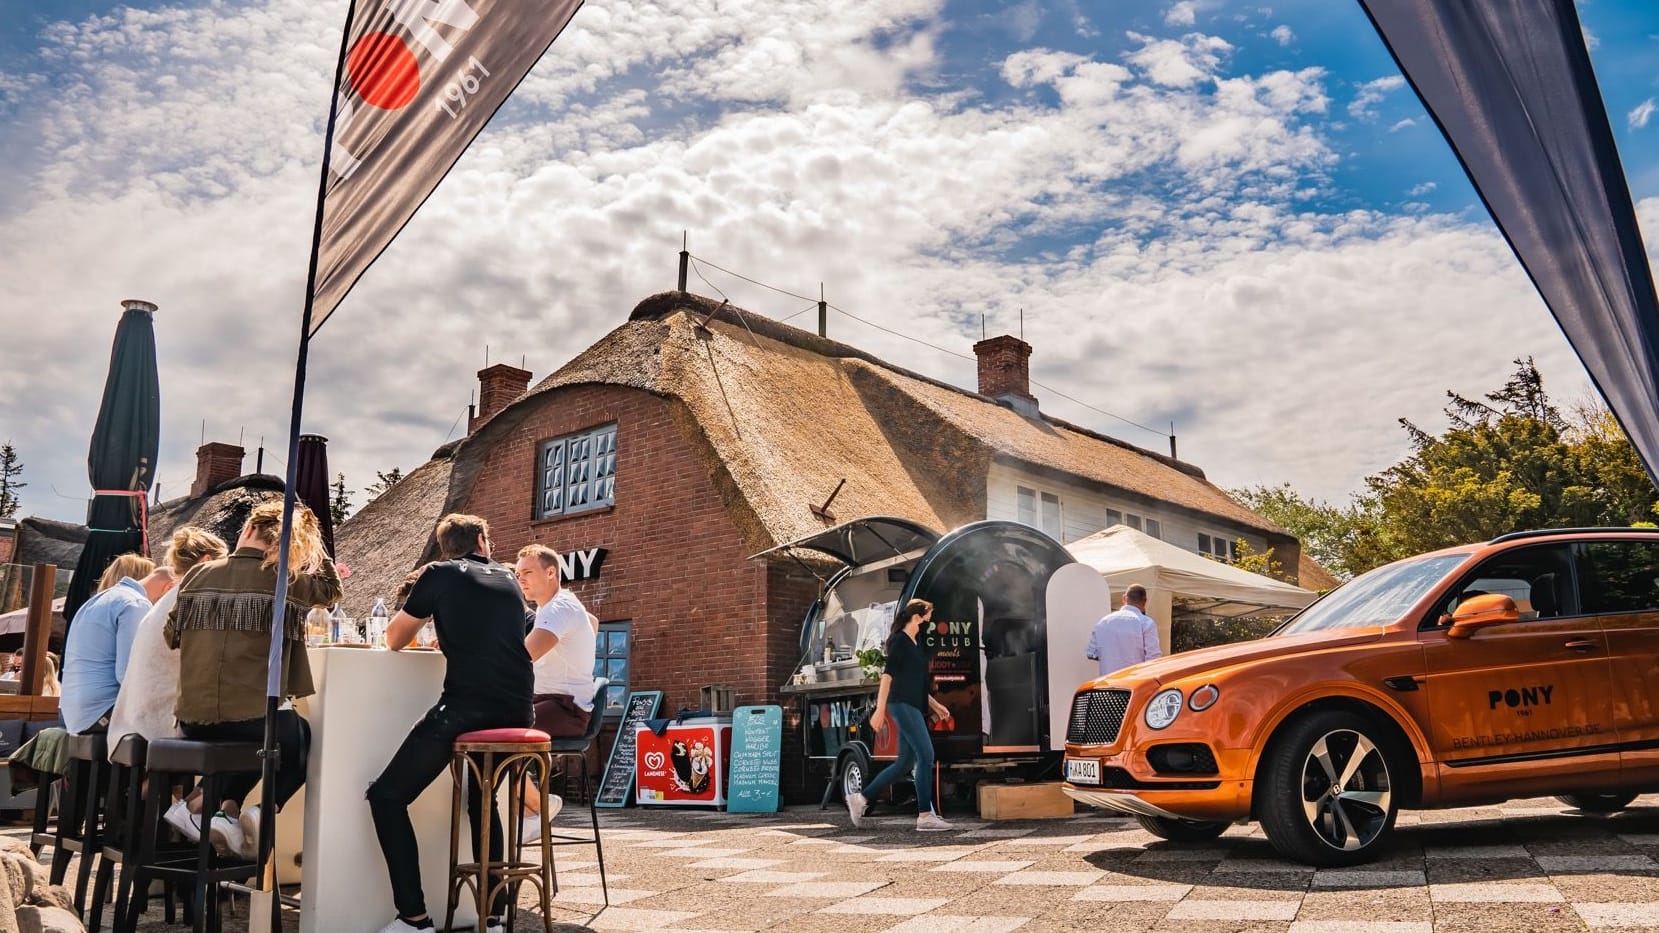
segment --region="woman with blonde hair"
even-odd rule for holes
[[[180,737],[173,712],[178,690],[179,670],[178,654],[168,648],[162,629],[178,598],[178,591],[175,587],[158,600],[140,623],[132,645],[126,673],[122,681],[109,723],[110,751],[113,756],[121,737],[136,733],[147,740]],[[221,537],[199,526],[182,526],[173,533],[162,566],[176,578],[182,578],[198,564],[225,557],[229,548]]]
[[[171,573],[157,569],[151,559],[131,553],[118,556],[102,574],[98,591],[74,613],[65,639],[59,709],[66,729],[75,734],[103,733],[109,724],[109,716],[129,664],[131,647],[143,618],[174,585]]]
[[[280,608],[281,634],[287,643],[279,679],[284,697],[305,697],[315,692],[304,644],[305,618],[310,609],[335,603],[342,595],[340,579],[323,546],[320,527],[315,515],[301,503],[294,507],[288,558],[289,575],[285,605],[274,606],[283,504],[271,501],[253,508],[231,556],[194,567],[179,585],[179,597],[164,627],[166,642],[179,653],[179,684],[174,713],[185,738],[204,741],[259,742],[264,738],[268,659],[274,610]],[[241,806],[260,776],[256,773],[229,778],[210,829],[215,846],[228,854],[252,858],[257,849],[257,808]],[[280,756],[273,789],[278,808],[304,784],[310,727],[292,708],[280,710],[274,727]],[[191,814],[202,809],[200,798],[176,805],[168,812],[168,821],[190,835],[197,822]]]

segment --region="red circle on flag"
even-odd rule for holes
[[[414,98],[420,87],[420,76],[416,57],[401,37],[379,32],[370,32],[362,37],[348,53],[346,65],[350,85],[366,102],[382,109],[393,110],[404,107]]]

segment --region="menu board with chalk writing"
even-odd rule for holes
[[[731,812],[772,813],[779,809],[779,779],[781,762],[782,708],[775,705],[738,707],[733,714],[733,734],[727,793],[727,810]]]
[[[594,806],[608,808],[626,807],[631,799],[636,770],[636,726],[657,716],[663,697],[662,691],[639,691],[628,694],[609,759],[602,775]]]

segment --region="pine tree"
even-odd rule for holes
[[[9,439],[4,445],[0,445],[0,518],[13,518],[21,505],[18,491],[28,485],[18,479],[24,467],[12,443]]]
[[[337,525],[344,522],[351,513],[351,494],[346,485],[343,473],[339,473],[335,482],[331,487],[330,510],[333,523]]]
[[[402,479],[403,475],[400,468],[394,467],[389,471],[377,471],[378,481],[369,485],[365,490],[370,497],[371,501],[384,493]]]

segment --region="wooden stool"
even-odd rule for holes
[[[497,789],[507,787],[507,814],[522,813],[523,779],[529,765],[537,762],[544,776],[551,772],[551,739],[546,733],[534,729],[505,728],[467,732],[456,738],[451,766],[453,783],[449,894],[444,929],[451,929],[463,887],[470,885],[477,899],[478,930],[483,931],[491,914],[489,908],[496,894],[506,894],[508,904],[505,927],[512,929],[519,884],[528,879],[537,889],[546,933],[554,933],[549,901],[555,889],[547,818],[541,820],[540,863],[523,859],[520,854],[521,823],[508,817],[501,860],[491,860],[489,842]],[[474,843],[475,862],[459,862],[464,785],[470,778],[480,790],[481,805]],[[543,815],[550,804],[545,777],[540,787]]]

